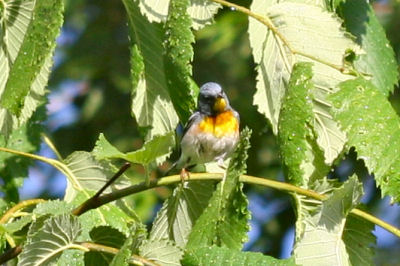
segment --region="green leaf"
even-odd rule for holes
[[[131,258],[132,252],[133,239],[133,235],[130,235],[125,241],[122,247],[121,247],[119,251],[114,257],[109,265],[112,266],[128,266]]]
[[[298,218],[296,230],[296,243],[294,249],[294,255],[296,264],[305,265],[349,265],[349,257],[347,253],[346,247],[342,239],[343,229],[346,222],[346,216],[358,203],[362,195],[362,185],[354,175],[339,188],[332,188],[332,186],[322,183],[312,189],[318,192],[328,194],[328,198],[320,202],[303,198],[303,200],[297,203],[304,206],[298,206],[302,212]]]
[[[313,75],[311,63],[296,63],[293,68],[288,88],[282,102],[279,120],[279,141],[283,162],[287,172],[287,177],[291,183],[298,185],[306,185],[314,180],[325,176],[330,169],[324,163],[324,155],[317,145],[315,133],[312,122],[313,118],[312,102],[313,98],[311,93],[314,85],[311,79]]]
[[[388,100],[372,83],[361,78],[344,82],[339,85],[340,90],[330,97],[334,107],[332,111],[335,118],[340,124],[343,131],[346,132],[348,140],[348,147],[355,147],[358,157],[363,160],[369,171],[375,175],[375,179],[382,191],[382,195],[388,195],[392,197],[394,201],[399,202],[400,196],[400,121],[398,116]]]
[[[90,235],[92,242],[110,247],[119,249],[123,245],[126,238],[124,234],[113,228],[108,226],[101,226],[91,229]],[[85,265],[109,265],[113,259],[113,255],[102,252],[89,251],[84,254]]]
[[[88,241],[90,237],[89,233],[93,228],[101,226],[109,226],[117,230],[122,233],[126,236],[129,234],[129,224],[135,222],[133,218],[129,216],[120,208],[114,204],[110,203],[89,211],[79,216],[79,220],[82,228],[81,240]],[[81,192],[77,196],[72,203],[73,205],[77,206],[87,200],[87,195]],[[89,194],[89,195],[94,194],[94,192]]]
[[[168,239],[174,241],[178,247],[184,248],[187,242],[188,238],[193,226],[198,218],[206,207],[215,187],[214,182],[192,181],[179,186],[178,186],[170,197],[166,200],[153,223],[152,229],[150,233],[150,240],[154,240]]]
[[[170,132],[165,135],[161,136],[156,136],[151,139],[145,143],[141,149],[131,152],[123,153],[118,150],[107,141],[103,134],[100,134],[99,138],[93,151],[93,153],[98,160],[119,158],[134,163],[138,163],[146,166],[147,165],[153,162],[161,163],[171,153],[171,149],[174,145],[174,132]]]
[[[222,7],[218,4],[211,1],[201,0],[191,0],[190,5],[187,9],[188,14],[192,17],[192,25],[194,29],[199,29],[213,22],[213,17],[218,11],[218,9]],[[168,8],[173,1],[167,0],[163,1],[149,0],[140,0],[139,4],[141,12],[152,22],[162,22],[166,20],[169,12]]]
[[[64,250],[79,248],[79,247],[75,242],[81,232],[81,228],[77,217],[67,214],[63,214],[49,219],[45,221],[43,227],[37,231],[30,237],[27,238],[27,243],[24,247],[22,252],[19,256],[19,261],[18,265],[22,266],[45,265],[54,264]]]
[[[148,240],[143,242],[139,249],[139,255],[147,259],[155,262],[160,265],[165,266],[180,265],[180,261],[183,255],[183,251],[171,242],[167,240]]]
[[[185,254],[184,258],[182,261],[182,265],[195,265],[199,266],[218,265],[233,265],[237,266],[254,265],[268,265],[272,266],[279,265],[285,266],[292,265],[296,265],[292,259],[288,259],[282,260],[267,256],[257,252],[246,252],[236,251],[223,247],[211,246],[213,247],[205,247],[193,250],[191,250]]]
[[[208,205],[196,222],[189,237],[187,245],[187,249],[197,249],[198,247],[209,246],[216,244],[219,246],[225,246],[236,250],[240,250],[243,244],[247,239],[247,232],[249,228],[248,222],[250,218],[250,214],[247,207],[248,203],[247,199],[242,190],[243,184],[238,182],[240,175],[244,173],[246,168],[247,151],[250,145],[249,140],[251,132],[247,127],[241,133],[241,138],[237,147],[231,159],[226,176],[223,181],[219,183],[210,200]]]
[[[2,33],[0,41],[0,91],[1,99],[0,103],[1,107],[0,114],[0,131],[7,137],[12,128],[16,128],[28,120],[36,108],[44,100],[41,96],[45,95],[45,89],[52,62],[51,58],[55,47],[55,40],[58,35],[62,23],[63,1],[59,0],[50,2],[44,0],[30,1],[7,1],[4,6],[0,15],[0,29]]]
[[[183,123],[187,122],[192,112],[195,108],[195,97],[194,92],[192,89],[192,82],[191,78],[192,74],[192,68],[190,64],[193,59],[193,52],[192,43],[194,43],[194,36],[190,27],[192,22],[190,17],[187,12],[187,9],[190,4],[190,0],[176,0],[170,2],[168,18],[165,25],[165,29],[166,41],[165,39],[166,52],[164,59],[168,90],[175,109],[180,119]]]
[[[130,31],[130,37],[133,43],[136,43],[131,50],[131,57],[132,93],[132,111],[139,126],[148,129],[146,140],[152,139],[156,135],[162,135],[174,131],[179,121],[168,92],[163,59],[164,50],[163,45],[163,33],[161,25],[149,23],[146,18],[141,15],[137,4],[131,0],[123,0],[124,5],[128,15],[128,23]]]
[[[117,171],[106,162],[98,162],[91,153],[82,151],[76,151],[67,157],[64,162],[69,171],[70,175],[68,175],[66,192],[64,198],[68,202],[73,200],[79,191],[81,191],[89,197],[87,191],[98,191]],[[110,192],[115,189],[128,186],[129,184],[125,176],[122,176],[104,192]]]
[[[348,37],[341,27],[341,22],[333,13],[329,13],[323,8],[312,3],[301,3],[254,0],[251,6],[252,11],[270,18],[277,30],[297,53],[294,53],[287,48],[279,36],[255,19],[249,17],[249,36],[255,62],[258,64],[257,89],[253,102],[258,107],[258,111],[266,116],[271,122],[273,130],[277,135],[279,117],[283,98],[288,88],[289,80],[293,65],[297,62],[304,61],[313,63],[313,79],[314,87],[311,92],[313,96],[313,118],[310,122],[317,133],[317,143],[324,152],[325,162],[330,165],[342,150],[346,140],[345,136],[339,129],[329,112],[330,106],[325,98],[339,82],[352,78],[352,76],[343,74],[339,69],[343,66],[343,57],[348,50],[358,51],[359,47]]]
[[[346,220],[342,238],[345,244],[347,252],[348,253],[351,265],[375,265],[373,260],[374,256],[374,251],[372,247],[376,245],[376,237],[372,233],[376,226],[372,223],[355,215],[349,214]]]
[[[0,188],[1,191],[5,193],[4,198],[11,202],[19,202],[19,197],[18,188],[23,184],[23,180],[28,174],[28,168],[32,161],[30,158],[28,158],[0,151],[0,176],[4,183]],[[40,108],[29,121],[20,127],[13,131],[7,140],[5,136],[0,136],[0,146],[14,150],[31,153],[36,153],[39,149],[41,141],[41,133],[43,130],[43,126],[39,123],[44,120],[44,108]]]
[[[360,55],[359,59],[355,61],[355,65],[358,70],[372,75],[371,82],[386,96],[388,96],[390,92],[393,92],[394,86],[398,81],[399,73],[394,51],[386,37],[385,32],[382,26],[375,15],[374,10],[366,0],[356,0],[352,1],[345,1],[339,8],[345,23],[346,29],[355,36],[357,37],[357,42],[366,53]]]
[[[93,155],[88,152],[78,151],[73,153],[64,160],[66,171],[68,175],[66,192],[64,200],[71,203],[76,207],[94,195],[117,171],[112,165],[105,162],[101,163],[95,160]],[[109,203],[98,208],[88,211],[79,217],[83,230],[82,235],[84,240],[89,239],[89,233],[94,227],[102,225],[108,225],[127,235],[129,231],[128,223],[137,220],[137,215],[131,214],[132,210],[125,212],[124,209],[117,206],[118,203]],[[126,187],[130,184],[123,174],[116,182],[106,189],[106,193]]]

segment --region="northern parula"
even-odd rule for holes
[[[213,82],[209,82],[201,86],[199,93],[197,104],[197,110],[191,115],[185,128],[181,142],[181,154],[178,160],[171,168],[182,169],[181,174],[182,179],[187,174],[185,168],[197,164],[201,164],[216,161],[219,166],[223,166],[224,161],[233,151],[239,139],[239,125],[240,121],[239,114],[230,106],[229,101],[225,93],[219,84]]]

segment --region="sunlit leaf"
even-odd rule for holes
[[[370,173],[374,173],[375,180],[382,190],[382,195],[390,195],[396,202],[400,201],[400,120],[391,104],[381,92],[372,83],[361,78],[344,82],[339,85],[340,90],[330,97],[334,107],[333,112],[334,117],[339,123],[342,129],[347,135],[349,147],[355,147],[359,159],[363,160]]]
[[[243,184],[239,182],[239,176],[246,171],[246,167],[247,151],[250,145],[249,140],[251,134],[250,130],[246,128],[241,133],[241,138],[237,147],[231,159],[224,181],[219,183],[211,198],[207,207],[197,221],[191,232],[187,246],[188,249],[197,249],[198,247],[209,246],[215,244],[219,246],[224,246],[236,250],[240,250],[243,244],[247,239],[247,233],[249,229],[248,222],[250,218],[250,214],[248,208],[248,201],[242,190]]]
[[[218,11],[221,6],[218,4],[211,1],[203,0],[191,0],[190,5],[187,9],[188,13],[191,17],[193,22],[192,25],[195,29],[199,29],[208,24],[211,24],[213,21],[213,17]],[[166,20],[168,15],[168,7],[172,1],[168,0],[163,1],[149,0],[140,0],[139,3],[140,9],[143,14],[145,14],[149,21],[161,22]]]
[[[328,198],[321,202],[304,199],[298,202],[301,212],[298,218],[296,230],[296,243],[294,249],[294,255],[296,264],[303,265],[349,265],[349,256],[342,238],[343,234],[343,228],[346,222],[346,216],[358,203],[362,195],[362,184],[358,182],[357,178],[353,176],[339,188],[333,188],[328,184],[319,182],[313,189],[321,193],[329,194]]]
[[[347,30],[355,36],[357,37],[357,43],[365,50],[365,54],[360,55],[359,59],[355,61],[355,66],[361,71],[368,74],[372,74],[371,82],[386,96],[393,91],[394,87],[398,82],[399,73],[394,51],[386,37],[384,29],[376,17],[373,9],[367,0],[355,0],[353,1],[345,1],[339,8],[343,17]]]
[[[315,133],[313,125],[313,107],[312,103],[313,97],[311,93],[313,88],[312,77],[312,67],[311,63],[296,63],[293,68],[287,91],[282,103],[279,120],[279,140],[283,162],[287,172],[287,177],[290,182],[299,185],[306,185],[314,179],[324,177],[329,170],[324,163],[324,155],[317,145]]]
[[[199,266],[218,265],[244,265],[268,265],[275,266],[281,265],[283,266],[296,265],[293,259],[286,259],[282,260],[278,259],[268,256],[263,255],[262,253],[250,252],[246,252],[236,251],[223,247],[211,246],[213,247],[205,247],[193,250],[191,250],[185,254],[183,261],[183,265],[195,265]]]
[[[66,214],[49,218],[49,219],[44,222],[43,227],[34,233],[33,236],[27,239],[27,243],[24,247],[23,251],[19,256],[19,260],[18,265],[23,266],[34,266],[54,264],[64,250],[72,249],[78,246],[75,242],[81,232],[81,228],[77,217]]]
[[[165,135],[152,137],[153,138],[145,143],[141,149],[131,152],[123,153],[118,150],[107,141],[103,134],[100,135],[93,152],[97,159],[101,160],[106,159],[113,159],[118,158],[123,159],[130,162],[145,165],[147,165],[153,162],[159,162],[165,160],[165,157],[169,155],[174,144],[174,132],[170,132]]]
[[[202,181],[196,182],[193,181],[179,186],[174,190],[173,194],[165,201],[154,222],[150,234],[150,239],[153,240],[169,239],[174,241],[180,247],[184,248],[188,239],[188,237],[197,219],[202,213],[207,206],[214,189],[214,182],[206,182]]]
[[[278,2],[274,1],[254,0],[250,9],[259,14],[268,16],[276,28],[276,32],[269,30],[267,26],[252,18],[249,19],[249,36],[255,62],[258,64],[257,73],[257,91],[254,97],[254,103],[258,108],[259,112],[265,115],[270,121],[274,132],[278,132],[278,123],[282,101],[289,82],[293,64],[300,61],[313,62],[313,78],[314,88],[311,92],[313,96],[313,123],[318,137],[317,142],[324,152],[326,163],[330,164],[342,150],[346,139],[329,113],[330,106],[325,97],[333,92],[333,88],[340,82],[353,77],[343,74],[340,70],[343,65],[343,57],[348,50],[359,51],[358,46],[348,37],[341,27],[341,21],[333,14],[328,12],[323,8],[312,3]],[[291,47],[291,51],[279,36],[277,31],[287,42]]]
[[[8,1],[3,3],[5,9],[1,9],[0,20],[0,29],[2,33],[0,40],[0,93],[1,97],[0,120],[0,132],[7,137],[13,129],[17,128],[29,119],[40,103],[44,103],[45,86],[46,86],[52,62],[51,58],[55,47],[55,40],[59,32],[62,23],[63,1],[58,0],[50,2],[44,0],[30,1]]]
[[[161,25],[150,23],[140,13],[137,4],[130,0],[123,0],[128,16],[130,35],[132,41],[131,58],[131,69],[133,86],[132,91],[132,111],[140,127],[148,129],[146,139],[151,139],[156,135],[162,135],[174,131],[179,121],[168,92],[163,59],[164,50],[163,45],[163,33]]]
[[[145,240],[139,249],[139,255],[147,259],[147,260],[151,260],[162,266],[171,266],[175,265],[176,266],[181,265],[180,262],[183,254],[182,250],[167,240]]]
[[[166,38],[165,42],[166,52],[164,59],[165,65],[165,71],[167,80],[167,84],[170,96],[181,122],[186,123],[195,107],[194,91],[192,89],[193,84],[191,79],[192,73],[191,61],[193,60],[193,52],[192,43],[194,43],[194,36],[190,28],[191,20],[186,10],[190,3],[190,0],[179,0],[170,2],[168,17],[165,26],[165,32]]]

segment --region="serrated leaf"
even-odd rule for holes
[[[244,173],[246,168],[247,151],[250,145],[249,140],[251,132],[247,127],[241,133],[241,138],[237,147],[231,159],[224,181],[219,183],[210,200],[208,205],[196,222],[189,237],[187,245],[187,249],[197,249],[198,247],[209,246],[215,244],[219,246],[225,246],[235,250],[240,250],[243,244],[247,239],[247,232],[249,228],[248,222],[250,218],[250,214],[247,207],[248,203],[247,199],[242,190],[243,184],[238,182],[240,175]]]
[[[148,240],[143,242],[139,249],[139,255],[147,259],[155,262],[160,265],[165,266],[180,265],[180,261],[183,255],[183,251],[171,242],[167,240]]]
[[[65,159],[63,163],[68,170],[67,188],[64,199],[67,202],[69,202],[76,207],[94,195],[117,171],[113,166],[105,161],[101,163],[95,160],[94,156],[88,152],[79,151],[73,153]],[[94,227],[102,225],[108,225],[127,235],[129,230],[128,223],[133,222],[136,218],[136,214],[132,218],[129,212],[125,212],[122,208],[117,207],[116,203],[109,203],[98,208],[88,211],[79,217],[83,228],[82,237],[85,240],[89,239],[89,233]],[[106,193],[128,186],[130,183],[126,181],[126,177],[122,176],[115,183],[106,189]]]
[[[334,107],[332,111],[335,118],[340,124],[342,129],[347,135],[349,147],[355,147],[358,157],[363,160],[369,171],[374,174],[376,182],[380,186],[383,196],[388,195],[392,197],[394,201],[400,202],[400,120],[390,103],[386,98],[372,83],[361,78],[344,82],[339,85],[340,90],[330,97]]]
[[[340,10],[345,23],[346,29],[355,36],[357,37],[357,42],[366,53],[360,55],[359,59],[355,61],[355,65],[358,70],[372,75],[371,82],[386,96],[388,96],[390,92],[393,92],[394,86],[398,81],[399,73],[394,51],[386,37],[384,29],[378,20],[371,5],[365,0],[356,0],[352,1],[346,1],[340,5]]]
[[[371,265],[375,265],[373,260],[374,254],[374,249],[372,248],[376,243],[376,237],[372,233],[376,226],[372,223],[355,215],[349,214],[346,220],[346,223],[343,232],[343,236],[342,238],[346,246],[347,253],[348,253],[351,265]]]
[[[182,265],[195,265],[199,266],[218,265],[233,265],[237,266],[254,265],[268,265],[273,266],[278,265],[287,266],[292,265],[296,265],[293,259],[285,259],[281,260],[268,256],[263,255],[262,253],[254,252],[246,252],[236,251],[223,247],[211,246],[213,247],[205,247],[190,251],[186,253],[182,261]]]
[[[64,161],[65,165],[70,171],[71,176],[68,176],[66,192],[64,198],[68,202],[72,201],[79,191],[82,191],[85,195],[87,191],[98,191],[107,181],[110,178],[117,172],[106,162],[101,163],[95,160],[94,156],[91,153],[82,151],[76,151],[67,157]],[[123,176],[116,181],[115,185],[110,186],[105,192],[110,192],[117,187],[121,188],[129,184]],[[86,198],[90,198],[88,194]]]
[[[165,26],[165,32],[166,38],[165,42],[166,52],[164,59],[168,90],[175,109],[176,110],[181,122],[186,123],[195,107],[195,97],[194,93],[191,89],[192,83],[191,78],[192,72],[192,68],[190,64],[193,59],[193,50],[192,43],[194,43],[194,36],[190,28],[191,23],[191,19],[187,13],[187,9],[190,3],[190,0],[179,0],[170,2],[169,12]]]
[[[249,19],[249,36],[255,62],[258,64],[257,89],[253,102],[258,108],[259,112],[265,115],[271,122],[273,130],[276,134],[278,130],[278,123],[282,101],[286,91],[293,65],[300,61],[313,62],[313,79],[314,87],[312,91],[313,99],[313,122],[317,135],[317,143],[324,152],[326,164],[330,164],[342,150],[346,139],[329,113],[330,106],[325,97],[333,92],[332,88],[340,82],[348,79],[353,76],[343,74],[339,69],[343,64],[343,58],[348,49],[358,51],[359,47],[351,40],[341,28],[341,22],[333,13],[329,13],[323,8],[312,3],[282,2],[257,0],[252,2],[251,10],[270,18],[277,30],[297,53],[289,50],[279,36],[258,21],[252,18]]]
[[[171,149],[174,145],[174,132],[170,132],[165,135],[159,136],[155,136],[150,140],[145,143],[141,149],[131,152],[123,153],[118,150],[107,141],[103,134],[100,134],[98,141],[96,143],[93,153],[97,159],[101,160],[108,159],[113,159],[118,158],[123,159],[130,162],[145,165],[145,166],[153,162],[160,162],[164,161],[167,156],[171,153]]]
[[[187,11],[190,16],[192,20],[192,25],[194,29],[199,29],[213,22],[213,17],[218,11],[221,6],[215,2],[203,0],[191,0],[190,5],[187,9]],[[166,20],[168,15],[168,8],[171,2],[170,0],[161,1],[151,0],[140,0],[139,4],[141,12],[147,17],[149,21],[154,22],[162,22]]]
[[[52,63],[51,57],[55,47],[55,39],[59,32],[60,27],[62,23],[63,1],[58,0],[54,2],[42,1],[33,1],[7,1],[4,6],[0,15],[0,29],[2,33],[0,41],[0,93],[1,97],[0,120],[0,132],[7,137],[11,132],[11,130],[17,128],[29,119],[40,103],[44,101],[45,88]]]
[[[19,197],[18,188],[23,184],[23,180],[28,174],[28,168],[32,161],[30,158],[19,156],[13,154],[0,151],[0,175],[5,185],[0,186],[0,190],[5,193],[4,198],[11,202],[19,202]],[[38,151],[41,141],[41,133],[43,130],[43,126],[39,123],[44,120],[43,116],[44,108],[39,108],[32,118],[26,123],[13,131],[7,140],[5,136],[0,136],[0,146],[3,147],[23,152],[34,153]]]
[[[156,135],[162,135],[174,131],[179,121],[168,92],[163,59],[164,50],[163,45],[163,32],[160,24],[150,23],[141,15],[137,4],[130,0],[123,0],[124,5],[128,15],[128,23],[130,30],[130,39],[137,45],[132,47],[131,54],[132,94],[132,111],[139,126],[148,129],[146,139],[151,139]]]
[[[323,185],[314,189],[319,192],[323,190],[330,190],[328,198],[320,202],[310,202],[306,199],[298,202],[298,204],[303,204],[298,208],[302,208],[303,215],[298,217],[298,222],[296,234],[297,239],[294,249],[294,255],[296,264],[303,265],[349,265],[349,257],[347,253],[346,247],[342,239],[343,233],[343,228],[345,224],[347,215],[358,203],[362,195],[362,184],[353,176],[339,188]]]
[[[287,172],[287,177],[291,183],[298,185],[306,185],[310,182],[312,183],[314,179],[324,177],[330,169],[324,163],[324,157],[323,153],[319,148],[316,142],[315,132],[312,124],[313,118],[312,102],[313,98],[311,92],[314,85],[312,81],[312,63],[296,63],[293,68],[288,88],[282,102],[279,120],[279,141],[283,162]]]
[[[77,218],[71,215],[65,214],[50,218],[44,222],[43,227],[30,237],[28,237],[27,243],[24,247],[23,252],[19,255],[19,259],[18,266],[49,265],[54,264],[64,250],[75,248],[78,246],[75,242],[81,232],[81,228]]]
[[[213,182],[206,182],[202,181],[196,182],[192,181],[176,187],[172,195],[166,200],[153,223],[152,229],[150,233],[150,240],[154,240],[168,239],[175,242],[177,246],[184,248],[185,246],[193,226],[198,218],[206,207],[215,187]]]
[[[101,226],[93,228],[90,232],[90,235],[92,242],[110,247],[116,248],[118,249],[124,244],[126,237],[124,234],[113,228],[108,226]],[[100,252],[91,251],[85,253],[84,255],[85,265],[109,265],[113,259],[113,255]]]
[[[79,216],[79,220],[81,224],[82,228],[82,232],[80,240],[88,241],[90,239],[89,232],[94,228],[100,226],[109,226],[117,230],[122,233],[126,236],[129,234],[129,224],[135,221],[124,212],[124,211],[114,204],[109,203],[98,208],[89,211]],[[87,195],[81,192],[75,197],[75,198],[72,204],[77,206],[87,200]],[[94,192],[88,194],[93,196]]]

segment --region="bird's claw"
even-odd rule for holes
[[[185,180],[190,178],[189,172],[184,168],[182,168],[180,174],[181,182],[182,184],[186,181]]]

